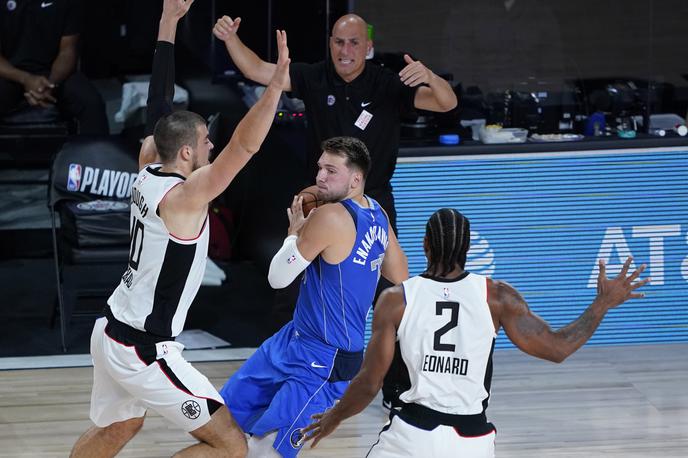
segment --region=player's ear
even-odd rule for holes
[[[360,172],[355,172],[353,175],[353,185],[352,187],[356,188],[360,187],[363,181],[363,174]]]
[[[189,145],[185,145],[180,148],[179,154],[178,152],[180,158],[184,161],[191,161],[193,153],[191,148]]]

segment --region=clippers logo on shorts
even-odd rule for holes
[[[67,180],[67,190],[74,192],[84,192],[101,196],[121,198],[128,198],[131,194],[131,188],[139,173],[133,173],[116,170],[102,169],[88,166],[82,167],[82,164],[73,163],[69,165],[69,170]]]
[[[69,168],[67,184],[67,191],[78,191],[80,186],[81,180],[81,171],[82,169],[80,164],[70,164]]]
[[[188,418],[193,420],[198,418],[200,416],[201,410],[200,404],[193,400],[188,400],[183,403],[181,409],[183,414]]]
[[[293,431],[292,432],[290,436],[290,443],[293,448],[298,449],[303,445],[303,441],[304,437],[302,433],[300,428],[298,428]]]

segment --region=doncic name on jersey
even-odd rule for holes
[[[353,262],[361,265],[365,265],[367,258],[375,240],[380,241],[385,249],[387,248],[389,242],[387,233],[381,226],[373,225],[369,229],[365,236],[361,241],[359,245],[356,249],[356,255],[353,259]]]
[[[119,170],[114,170],[104,169],[87,166],[83,167],[81,164],[73,163],[69,165],[69,171],[67,179],[67,190],[74,192],[84,192],[101,196],[121,198],[125,198],[130,196],[132,186],[137,177],[138,173],[131,173]]]

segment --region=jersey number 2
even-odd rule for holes
[[[434,343],[433,347],[435,351],[443,351],[454,352],[456,345],[447,343],[442,343],[441,340],[442,336],[458,325],[459,303],[457,302],[452,302],[440,301],[436,303],[436,315],[441,316],[446,308],[451,311],[450,319],[448,323],[434,332]]]

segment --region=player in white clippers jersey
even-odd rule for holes
[[[409,457],[493,457],[496,431],[485,415],[489,397],[495,336],[501,325],[513,343],[527,354],[559,363],[581,347],[592,335],[609,309],[618,306],[630,298],[639,298],[645,295],[633,291],[649,282],[649,278],[637,281],[645,264],[627,276],[632,259],[628,257],[618,277],[607,279],[604,262],[600,261],[597,294],[593,302],[576,320],[556,331],[551,330],[545,321],[530,311],[522,296],[509,284],[464,271],[470,239],[469,220],[455,210],[444,208],[434,213],[427,222],[424,244],[428,265],[425,272],[383,292],[376,305],[372,334],[361,369],[338,404],[323,414],[315,415],[316,421],[302,431],[314,445],[331,433],[343,420],[360,412],[370,403],[379,390],[394,354],[395,340],[399,340],[402,356],[409,370],[412,387],[399,396],[405,404],[398,410],[391,410],[390,420],[366,456],[376,458]]]
[[[221,456],[244,457],[247,452],[247,441],[214,386],[182,357],[183,346],[174,339],[182,331],[187,312],[199,288],[205,268],[208,245],[208,203],[224,191],[234,177],[259,149],[269,130],[281,95],[290,74],[286,33],[277,31],[279,55],[272,80],[261,97],[237,126],[229,142],[210,165],[209,154],[213,147],[209,139],[205,120],[197,114],[185,111],[171,113],[174,78],[174,39],[178,20],[186,14],[193,0],[164,0],[149,95],[149,111],[164,115],[155,123],[154,135],[145,139],[139,157],[140,173],[132,188],[131,211],[131,245],[128,267],[119,285],[108,301],[104,317],[97,320],[91,338],[94,373],[90,416],[95,425],[80,437],[72,451],[72,457],[114,456],[142,427],[147,410],[152,409],[196,438],[200,442],[181,451],[177,456]]]

